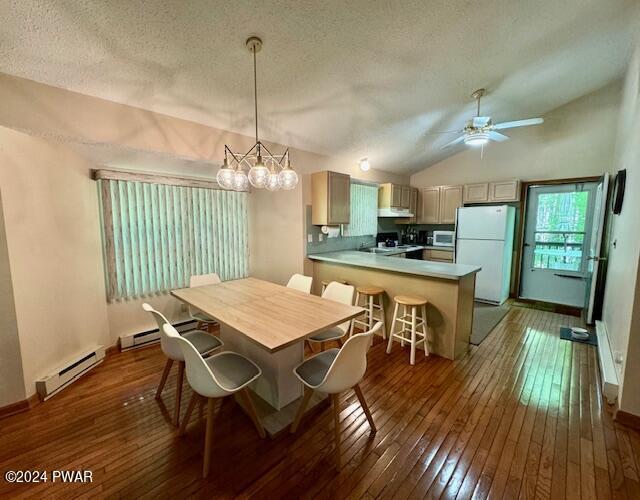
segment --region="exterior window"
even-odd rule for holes
[[[576,192],[554,193],[545,193],[538,196],[533,267],[541,269],[550,269],[581,272],[589,192],[585,191]]]
[[[247,277],[248,270],[247,193],[204,188],[150,183],[125,180],[101,179],[99,185],[101,203],[107,296],[109,301],[139,298],[188,286],[190,276],[215,272],[224,280]]]

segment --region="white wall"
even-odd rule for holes
[[[2,193],[0,189],[0,346],[0,403],[0,407],[6,406],[17,401],[24,400],[26,396],[22,366],[22,357],[20,347],[9,257],[2,204]],[[0,145],[0,156],[2,150]]]
[[[621,83],[617,82],[598,91],[571,102],[544,115],[545,121],[542,125],[504,131],[512,139],[498,144],[493,143],[485,147],[483,159],[479,149],[461,146],[462,151],[411,176],[411,185],[418,187],[437,185],[469,183],[510,179],[537,180],[598,175],[613,169],[613,155],[621,95]]]
[[[97,193],[96,184],[88,177],[88,164],[67,148],[5,128],[0,128],[0,181],[8,252],[9,256],[26,396],[34,394],[36,380],[70,356],[94,344],[109,345]]]
[[[608,259],[607,278],[603,308],[603,320],[605,324],[614,358],[619,355],[623,362],[617,366],[619,374],[620,390],[618,402],[620,409],[640,416],[640,391],[638,387],[640,383],[640,282],[639,278],[640,238],[640,46],[630,65],[626,81],[618,134],[615,169],[627,169],[626,194],[621,214],[612,218]]]

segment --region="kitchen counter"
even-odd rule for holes
[[[330,262],[350,266],[362,267],[407,274],[450,280],[458,280],[478,272],[482,269],[477,266],[407,259],[389,258],[395,255],[418,249],[422,249],[426,247],[410,247],[402,249],[395,249],[395,253],[387,250],[382,253],[371,253],[353,250],[332,252],[309,255],[310,260]]]
[[[428,344],[430,353],[450,359],[456,359],[464,355],[468,350],[473,318],[473,305],[476,273],[482,268],[476,266],[399,258],[386,252],[373,253],[351,250],[308,255],[313,265],[314,293],[320,294],[323,281],[344,281],[355,286],[379,286],[385,290],[384,309],[388,334],[392,319],[395,304],[393,298],[399,295],[412,295],[424,297],[427,301]],[[393,249],[392,253],[404,253],[416,247]],[[399,345],[394,349],[400,349]]]

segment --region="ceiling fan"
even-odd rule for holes
[[[501,142],[510,138],[498,131],[498,130],[542,124],[544,122],[543,118],[535,118],[504,122],[495,124],[492,123],[491,117],[485,116],[480,116],[480,101],[486,90],[482,88],[472,93],[471,97],[477,100],[477,115],[467,122],[462,130],[449,131],[444,133],[461,133],[462,135],[439,148],[444,149],[457,144],[464,143],[471,146],[482,146],[491,141]]]

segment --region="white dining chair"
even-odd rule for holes
[[[322,294],[322,298],[345,304],[352,305],[354,300],[355,287],[351,285],[346,285],[334,281],[329,283]],[[308,339],[309,343],[319,343],[324,351],[325,343],[329,341],[337,341],[341,347],[343,343],[342,338],[351,330],[351,320],[343,323],[318,333]]]
[[[289,288],[295,289],[307,293],[311,293],[313,279],[314,278],[299,274],[293,274],[289,280],[286,286]]]
[[[234,352],[226,351],[215,354],[207,358],[203,358],[194,345],[180,336],[173,326],[167,323],[163,327],[165,334],[174,339],[179,344],[185,360],[187,379],[193,391],[186,413],[179,430],[178,434],[183,435],[196,403],[200,397],[207,398],[207,409],[204,458],[203,465],[203,477],[207,477],[209,473],[212,443],[215,399],[222,398],[238,393],[261,438],[265,438],[265,432],[258,416],[247,387],[251,383],[260,377],[262,372],[258,366],[247,358]]]
[[[367,352],[372,342],[373,335],[381,328],[382,322],[377,322],[371,330],[351,336],[340,349],[334,348],[324,351],[306,360],[294,369],[294,374],[304,385],[304,396],[291,427],[290,432],[295,434],[312,394],[317,391],[331,395],[334,418],[335,460],[337,469],[341,470],[339,411],[338,393],[353,388],[369,423],[372,433],[376,433],[376,427],[359,385],[366,371],[367,365]]]
[[[160,334],[161,348],[167,359],[155,397],[159,400],[174,361],[178,363],[178,369],[176,385],[176,391],[174,411],[174,423],[177,427],[179,423],[180,405],[185,366],[184,357],[182,351],[179,345],[175,340],[164,333],[163,325],[169,323],[165,316],[147,303],[143,303],[142,306],[145,311],[151,313],[158,325]],[[199,353],[205,355],[222,346],[223,344],[222,340],[204,331],[198,330],[193,330],[183,334],[184,339],[192,344]]]
[[[196,275],[191,275],[189,284],[190,288],[218,284],[222,282],[217,273],[208,273],[210,274]],[[208,331],[210,326],[216,325],[218,323],[215,319],[196,309],[190,306],[189,307],[189,313],[191,318],[197,322],[196,329],[206,328]]]

